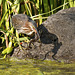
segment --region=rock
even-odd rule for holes
[[[35,42],[34,43],[34,48],[33,48],[29,50],[24,50],[22,51],[16,48],[17,49],[14,49],[13,55],[11,56],[16,57],[23,59],[21,58],[28,58],[26,57],[31,58],[42,59],[46,58],[47,59],[51,59],[52,61],[52,56],[55,60],[57,59],[67,61],[74,61],[75,59],[75,7],[73,7],[68,9],[62,10],[61,10],[55,14],[52,15],[48,17],[48,19],[41,24],[43,25],[40,25],[38,29],[41,37],[41,40],[42,44],[41,49],[36,45],[39,43]],[[18,52],[18,54],[15,53]]]
[[[58,40],[59,43],[61,42],[60,48],[58,49],[57,49],[58,45],[60,44],[57,45],[57,48],[56,46],[57,51],[55,55],[56,55],[58,59],[73,60],[75,59],[75,7],[67,9],[64,10],[61,10],[55,14],[48,17],[48,19],[44,22],[43,23],[44,27],[45,26],[49,33],[51,33],[57,36]],[[56,51],[55,49],[54,51]]]

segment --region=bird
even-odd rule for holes
[[[31,39],[29,43],[29,48],[31,44],[31,43],[35,41],[39,41],[38,40],[40,41],[40,37],[39,33],[37,29],[37,25],[36,22],[31,19],[28,15],[24,14],[16,14],[18,15],[14,15],[13,14],[12,19],[11,21],[14,28],[15,29],[17,30],[18,34],[22,33],[30,36],[34,33],[35,34],[34,37],[35,35],[34,39]]]

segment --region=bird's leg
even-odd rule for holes
[[[30,47],[32,42],[36,42],[36,41],[41,44],[39,46],[41,50],[41,46],[42,44],[39,37],[37,36],[39,35],[35,33],[35,38],[30,40],[28,48],[32,48]]]
[[[41,49],[42,44],[41,41],[38,41],[39,44],[40,42],[39,48]]]
[[[34,40],[36,39],[31,39],[29,43],[29,48],[31,48],[31,43],[36,41]]]
[[[36,41],[37,40],[37,36],[35,32],[35,38],[30,40],[30,41],[28,45],[27,49],[31,48],[31,43]]]
[[[40,38],[39,33],[38,33],[36,34],[35,35],[35,42],[36,40],[39,44],[40,42],[39,48],[41,49],[42,44]]]

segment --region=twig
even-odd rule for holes
[[[0,31],[1,32],[5,35],[6,43],[6,47],[8,47],[8,38],[5,32],[4,31]]]

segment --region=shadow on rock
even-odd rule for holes
[[[54,46],[54,48],[46,53],[44,59],[42,60],[45,60],[47,55],[51,52],[53,52],[52,58],[55,60],[58,60],[54,57],[57,53],[57,52],[62,44],[62,42],[59,43],[58,41],[58,37],[54,34],[49,32],[48,31],[46,28],[46,26],[45,28],[43,24],[39,26],[38,30],[39,30],[41,42],[44,44],[53,44]]]

